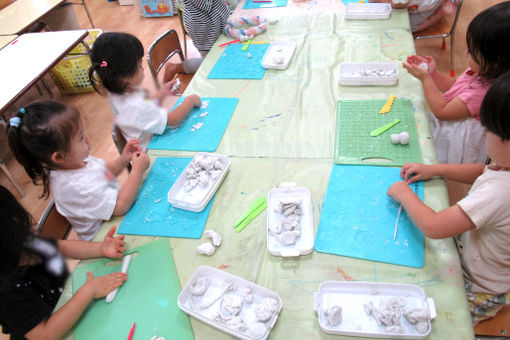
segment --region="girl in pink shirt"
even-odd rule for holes
[[[466,56],[469,67],[461,77],[457,80],[437,71],[436,64],[432,57],[409,56],[403,66],[412,75],[422,82],[427,103],[432,111],[429,120],[436,148],[437,158],[438,163],[484,163],[488,159],[485,150],[485,130],[480,123],[479,114],[481,103],[487,91],[496,78],[510,69],[510,56],[507,52],[507,47],[510,43],[510,1],[506,1],[483,11],[472,20],[468,27],[466,39],[467,45]]]

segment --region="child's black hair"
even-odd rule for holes
[[[49,177],[50,169],[56,168],[51,159],[52,154],[59,151],[65,155],[69,150],[72,138],[79,130],[82,125],[80,114],[75,108],[66,106],[60,103],[52,101],[42,101],[33,103],[21,109],[13,117],[19,118],[18,124],[11,119],[6,130],[9,146],[18,162],[22,165],[29,176],[36,185],[40,180],[43,185],[43,192],[41,197],[49,197]]]
[[[496,80],[489,89],[482,102],[480,112],[480,116],[481,124],[489,131],[497,135],[504,141],[510,140],[510,72],[507,72]]]
[[[502,74],[510,70],[510,55],[508,51],[510,43],[510,1],[506,1],[491,7],[479,13],[469,24],[467,31],[466,39],[468,50],[474,60],[480,67],[479,77],[487,80],[492,81]]]
[[[10,192],[2,186],[0,186],[0,219],[1,223],[0,232],[0,293],[3,293],[5,289],[9,289],[17,278],[20,272],[20,265],[22,260],[27,254],[25,250],[25,242],[31,233],[32,227],[32,221],[31,217]]]
[[[109,91],[113,93],[124,94],[128,86],[126,79],[135,75],[143,56],[144,52],[143,46],[139,39],[132,35],[127,33],[120,33],[112,32],[101,34],[94,43],[90,55],[92,64],[89,70],[89,78],[96,91],[100,93],[98,84],[99,82]],[[94,75],[98,75],[99,81]]]

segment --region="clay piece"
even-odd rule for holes
[[[198,123],[192,125],[195,130],[196,130],[200,129],[203,125],[203,124],[202,122],[198,122]]]
[[[341,323],[342,319],[342,309],[339,305],[334,305],[329,308],[329,309],[325,311],[325,313],[327,317],[328,324],[333,327]]]
[[[199,185],[204,188],[206,187],[220,177],[221,173],[225,166],[218,156],[207,154],[197,154],[185,170],[186,178],[187,178],[184,185],[184,190],[189,192]],[[203,123],[198,123],[194,125],[201,125],[202,127]]]
[[[201,244],[197,247],[197,253],[200,255],[204,255],[211,256],[215,253],[216,247],[210,242],[206,242]]]
[[[353,71],[352,76],[365,78],[391,78],[397,75],[397,71],[394,69],[385,69],[384,67],[380,66],[378,67],[366,68],[362,69],[358,74],[358,72],[354,72]]]
[[[422,63],[418,65],[420,66],[419,67],[427,71],[428,71],[429,67],[427,63]]]
[[[391,143],[394,144],[400,144],[400,135],[398,134],[391,134]]]
[[[394,297],[380,302],[379,308],[375,307],[372,301],[370,301],[363,305],[365,311],[368,315],[373,317],[376,321],[379,326],[383,325],[386,326],[386,333],[401,333],[404,331],[401,325],[401,319],[402,313],[401,309],[406,303],[404,298],[398,298]]]
[[[225,323],[225,325],[236,330],[243,332],[247,330],[247,327],[244,321],[244,320],[237,316],[233,316],[232,318]]]
[[[252,324],[249,329],[250,330],[250,334],[255,337],[259,337],[263,335],[266,331],[266,327],[267,328],[265,324],[260,322],[255,322],[257,323]]]
[[[282,214],[282,218],[280,223],[273,223],[267,227],[270,235],[275,236],[280,243],[285,246],[290,246],[295,244],[301,235],[301,217],[303,214],[302,203],[302,199],[287,198],[283,198],[274,202],[274,206],[273,210],[278,214]]]
[[[391,134],[391,138],[390,136],[391,142],[393,144],[398,144],[405,145],[409,144],[410,140],[410,136],[408,132],[406,131],[405,131],[398,134]]]
[[[227,293],[231,291],[235,291],[237,288],[233,282],[229,281],[225,281],[224,283],[223,281],[223,290],[216,296],[210,296],[206,299],[202,303],[200,306],[201,309],[206,309],[213,305],[213,304],[221,298]]]
[[[248,304],[252,304],[253,302],[253,296],[251,288],[247,287],[244,287],[244,292],[243,301]]]
[[[177,78],[175,83],[174,84],[171,89],[171,92],[174,93],[180,88],[181,84],[180,80],[181,79]]]
[[[208,114],[208,112],[203,112],[205,113],[201,113],[200,116],[201,118],[202,116],[202,118],[207,116]]]
[[[239,296],[231,294],[227,294],[229,295],[224,295],[220,303],[220,312],[222,316],[225,316],[229,318],[233,316],[235,316],[239,314],[242,308],[243,304],[243,298]]]
[[[203,101],[201,105],[201,109],[203,109],[207,108],[210,102],[210,100],[205,100],[207,101]],[[226,54],[225,55],[226,57]]]
[[[208,229],[210,230],[204,230],[204,235],[212,240],[212,244],[216,247],[219,247],[221,244],[222,240],[221,235],[213,230]]]
[[[165,338],[163,337],[154,336],[149,340],[165,340]]]
[[[274,315],[278,308],[278,302],[276,299],[272,298],[263,298],[262,301],[254,306],[255,315],[257,320],[260,321],[264,322],[272,318],[273,314]]]
[[[408,311],[404,311],[403,315],[407,320],[410,324],[415,324],[416,328],[419,333],[426,333],[429,329],[429,320],[431,319],[429,311],[425,308],[421,309],[415,309]]]
[[[278,238],[278,239],[282,245],[288,246],[291,245],[295,244],[297,239],[298,235],[292,231],[284,231]]]
[[[209,277],[200,277],[195,283],[189,286],[189,289],[192,295],[197,296],[203,296],[209,287],[211,282]]]

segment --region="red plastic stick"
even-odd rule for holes
[[[218,46],[221,47],[234,43],[241,41],[240,40],[240,39],[237,39],[235,40],[221,44]]]

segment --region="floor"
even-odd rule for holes
[[[161,18],[140,18],[134,6],[119,6],[118,1],[88,0],[87,3],[96,26],[104,31],[123,31],[136,35],[142,42],[146,50],[155,39],[168,29],[176,29],[182,40],[182,33],[177,17]],[[91,93],[71,96],[61,96],[56,88],[53,88],[54,99],[76,107],[81,111],[83,117],[85,132],[91,144],[91,154],[104,159],[114,157],[117,153],[111,137],[112,113],[107,99],[95,93]],[[0,133],[0,156],[5,162],[17,181],[21,184],[25,192],[25,197],[20,197],[4,175],[0,173],[0,184],[6,187],[19,197],[20,201],[33,216],[35,220],[39,219],[48,201],[38,198],[42,192],[39,186],[33,185],[21,166],[9,154],[4,133]],[[485,0],[483,1],[465,1],[458,23],[454,50],[455,56],[455,70],[457,75],[461,74],[467,66],[464,55],[465,47],[465,34],[467,26],[472,18],[482,10],[503,1],[497,0]],[[449,47],[442,51],[440,38],[416,41],[416,49],[418,54],[435,56],[439,70],[449,73]],[[9,115],[28,103],[40,99],[38,92],[33,88],[7,111]],[[467,188],[453,184],[450,188],[450,201],[453,203],[463,196]],[[90,24],[81,6],[74,6],[74,10],[78,19],[79,24],[84,28],[89,28]],[[146,65],[143,86],[151,91],[155,89],[154,82]],[[198,52],[188,40],[188,55],[197,56]],[[121,182],[126,178],[125,174],[119,178]],[[46,75],[48,82],[52,84],[51,79]],[[7,339],[0,335],[0,340]],[[168,106],[173,105],[169,101]]]

